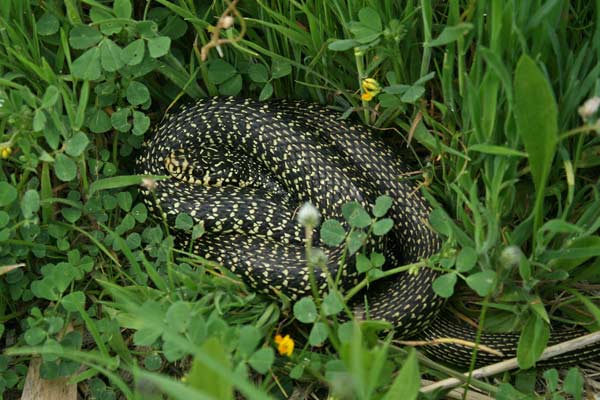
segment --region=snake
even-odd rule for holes
[[[213,97],[182,105],[173,112],[167,112],[145,141],[135,162],[138,174],[167,177],[140,189],[142,198],[150,212],[175,227],[177,217],[184,212],[204,228],[203,236],[193,239],[183,231],[175,231],[182,245],[202,258],[217,262],[238,276],[254,291],[275,296],[283,294],[294,301],[311,294],[311,279],[307,265],[305,230],[296,220],[300,204],[311,203],[322,219],[344,220],[344,204],[354,203],[369,211],[379,195],[387,195],[393,200],[387,215],[394,222],[391,230],[382,240],[372,240],[366,235],[362,237],[364,245],[385,256],[386,268],[413,263],[429,258],[440,251],[443,242],[427,221],[432,210],[411,175],[412,170],[386,142],[365,125],[341,117],[340,113],[320,104],[297,100],[259,100],[235,97]],[[478,331],[445,311],[446,301],[435,293],[431,283],[441,274],[436,269],[424,267],[408,273],[401,273],[374,282],[348,305],[358,319],[382,320],[392,324],[396,338],[418,338],[429,342],[451,337],[475,343]],[[319,230],[315,228],[312,240],[326,260],[321,267],[313,270],[316,289],[322,294],[328,290],[328,277],[340,276],[340,290],[348,290],[362,279],[356,268],[355,257],[348,256],[344,241],[338,246],[327,246],[322,243]],[[476,365],[483,365],[516,356],[519,333],[484,333],[479,334],[479,343],[499,352],[495,354],[479,350]],[[424,352],[439,361],[463,367],[470,364],[473,348],[468,345],[452,342],[423,347]],[[538,363],[550,366],[571,365],[600,356],[600,347],[592,345]],[[554,328],[547,344],[559,343],[587,333],[582,327]]]

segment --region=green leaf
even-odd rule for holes
[[[373,215],[378,218],[380,218],[384,216],[389,210],[393,204],[393,200],[390,196],[384,195],[377,197],[375,204],[373,208]]]
[[[223,60],[219,59],[216,59],[210,62],[208,70],[208,78],[211,83],[216,84],[221,84],[232,78],[238,74],[238,71],[230,64]]]
[[[143,39],[137,39],[126,46],[121,53],[122,61],[126,64],[130,66],[137,65],[141,63],[144,57],[145,51],[145,44]]]
[[[7,182],[0,182],[0,207],[10,205],[13,201],[17,199],[18,192],[12,185]]]
[[[34,327],[27,330],[24,335],[25,342],[30,346],[33,346],[41,344],[46,338],[47,334],[44,330],[38,327]]]
[[[33,129],[35,132],[39,132],[43,130],[45,128],[47,120],[44,112],[41,108],[35,111],[35,112],[33,120]]]
[[[66,220],[71,223],[75,223],[81,217],[82,213],[81,209],[73,208],[61,208],[61,213]]]
[[[0,228],[4,228],[8,223],[10,219],[9,214],[4,211],[0,211]],[[0,336],[1,338],[1,334]]]
[[[78,132],[65,142],[65,150],[67,154],[71,156],[76,157],[83,153],[83,152],[87,147],[89,143],[89,139],[83,132]]]
[[[342,243],[346,235],[346,233],[343,227],[339,221],[330,219],[325,221],[321,226],[320,231],[320,235],[321,241],[327,245],[332,246],[337,246]]]
[[[378,97],[379,102],[381,106],[385,108],[402,107],[400,99],[395,95],[394,95],[387,93],[381,93]]]
[[[486,154],[498,155],[503,156],[508,156],[527,157],[528,155],[527,153],[523,152],[510,148],[502,146],[485,144],[476,144],[469,147],[467,151],[471,151],[480,152]]]
[[[347,222],[353,227],[358,228],[364,228],[370,225],[372,221],[370,216],[358,202],[354,201],[347,203],[342,206],[342,213]]]
[[[385,256],[382,254],[377,252],[373,252],[371,255],[371,259],[370,260],[373,267],[377,268],[381,268],[385,263]]]
[[[138,111],[133,111],[133,126],[132,133],[137,136],[144,134],[148,130],[150,126],[150,118],[142,112]]]
[[[477,294],[483,297],[489,294],[493,288],[496,276],[495,272],[489,270],[471,274],[466,280],[467,285],[478,293]]]
[[[141,203],[139,203],[132,209],[131,213],[134,217],[139,223],[143,223],[146,221],[147,217],[147,208]],[[92,188],[93,184],[90,186],[90,190]],[[115,179],[113,178],[105,178],[108,179]],[[122,177],[118,177],[116,178],[120,178]],[[125,177],[128,178],[130,177]]]
[[[576,367],[572,367],[568,371],[563,384],[563,388],[566,393],[572,395],[575,400],[581,400],[583,395],[584,381],[582,375]]]
[[[257,83],[264,83],[268,81],[269,77],[269,73],[267,69],[264,65],[259,63],[260,64],[253,64],[249,66],[248,73],[249,75],[251,80]]]
[[[125,65],[122,59],[122,54],[123,50],[116,44],[112,40],[105,38],[102,42],[100,46],[100,50],[101,64],[104,70],[111,72],[117,71]]]
[[[132,105],[140,105],[145,103],[150,100],[150,94],[148,88],[143,83],[136,81],[132,81],[127,88],[126,94],[128,102]]]
[[[337,292],[329,292],[325,297],[321,305],[322,310],[324,314],[328,316],[331,315],[335,315],[342,311],[344,306],[343,301],[340,296]]]
[[[411,86],[402,84],[392,84],[394,85],[387,86],[382,90],[386,93],[400,95],[404,94]]]
[[[130,0],[115,0],[113,4],[113,9],[116,16],[120,18],[127,19],[131,17],[132,11],[132,5]]]
[[[328,329],[326,323],[318,322],[313,325],[309,337],[309,344],[312,346],[320,346],[324,343],[328,336]]]
[[[266,374],[271,367],[273,363],[275,358],[273,349],[269,347],[265,347],[258,350],[252,355],[248,361],[252,368],[258,372],[262,374]]]
[[[543,198],[547,179],[553,160],[558,139],[558,111],[552,88],[541,70],[529,56],[523,55],[518,61],[515,73],[514,84],[515,105],[514,110],[518,133],[529,156],[528,159],[537,194],[534,210],[534,232],[541,225],[543,217]]]
[[[42,99],[41,106],[43,108],[48,109],[54,106],[58,101],[60,97],[60,93],[58,88],[53,85],[51,85],[46,88],[46,90]]]
[[[377,39],[381,34],[381,32],[372,28],[372,27],[359,22],[353,21],[349,23],[349,28],[352,33],[355,37],[355,40],[360,44],[369,44]]]
[[[83,292],[79,291],[75,291],[65,296],[61,299],[61,303],[66,310],[70,312],[78,312],[84,310],[85,302],[85,296]]]
[[[466,272],[471,270],[475,266],[478,259],[478,256],[474,248],[469,247],[465,247],[459,252],[456,262],[456,267],[459,272]]]
[[[300,322],[307,323],[311,323],[315,321],[318,316],[316,306],[312,298],[313,297],[304,297],[295,303],[293,309],[294,315]]]
[[[53,14],[46,12],[40,18],[36,23],[37,34],[44,36],[54,35],[59,30],[60,24],[57,18]]]
[[[362,253],[361,253],[356,256],[356,268],[359,273],[364,273],[368,271],[373,268],[373,266],[370,260],[367,256]]]
[[[345,51],[351,49],[360,45],[361,44],[357,41],[353,39],[347,39],[343,40],[336,40],[332,42],[328,45],[328,49],[332,51]]]
[[[97,44],[104,36],[96,29],[90,26],[86,25],[77,25],[70,31],[69,38],[69,43],[73,49],[86,49]]]
[[[239,336],[238,348],[241,354],[246,357],[250,356],[255,350],[259,343],[260,343],[261,337],[260,331],[256,327],[249,325],[245,325],[240,329]]]
[[[175,223],[175,228],[180,229],[186,231],[188,231],[192,229],[194,222],[193,218],[188,214],[186,213],[181,213],[177,215]]]
[[[297,364],[290,370],[289,377],[295,380],[297,380],[301,378],[304,372],[305,366],[304,364]]]
[[[547,323],[550,324],[550,320],[547,312],[545,308],[544,304],[542,300],[539,296],[535,296],[530,300],[529,301],[529,305],[530,309],[534,312]]]
[[[136,21],[136,29],[139,34],[146,38],[151,38],[156,36],[158,32],[158,26],[156,22],[151,20],[145,20],[143,21]]]
[[[119,192],[117,196],[118,203],[120,208],[125,211],[127,212],[131,210],[131,208],[133,200],[131,195],[132,194],[126,191],[124,192]]]
[[[165,321],[169,329],[172,329],[179,333],[182,333],[186,331],[191,315],[190,307],[188,303],[183,301],[177,301],[170,305],[165,315]]]
[[[186,375],[186,381],[188,385],[215,399],[224,400],[234,400],[234,395],[232,381],[228,379],[201,360],[207,357],[211,359],[226,370],[231,370],[231,362],[229,356],[221,342],[214,336],[206,340],[202,345],[198,352],[204,357],[195,356],[190,372]],[[185,399],[190,397],[181,397]]]
[[[288,75],[292,73],[292,67],[290,63],[283,61],[275,60],[274,59],[271,68],[272,79],[276,79],[281,78]]]
[[[535,363],[545,348],[550,334],[549,326],[536,314],[531,314],[526,324],[522,329],[518,344],[517,353],[518,364],[521,369],[527,369],[533,367]]]
[[[138,346],[150,346],[154,344],[163,333],[162,327],[146,327],[141,329],[137,330],[133,336],[133,343]]]
[[[348,236],[347,241],[348,251],[350,255],[354,254],[357,251],[363,246],[367,238],[367,234],[362,231],[352,231]]]
[[[102,109],[94,108],[89,115],[87,122],[91,132],[98,133],[103,133],[108,131],[112,128],[111,120],[107,113]]]
[[[358,14],[359,20],[363,25],[367,26],[376,31],[382,31],[382,24],[381,19],[377,11],[370,7],[365,7],[360,10]]]
[[[40,197],[38,191],[33,189],[30,189],[26,191],[21,200],[21,208],[23,215],[24,219],[30,219],[39,211],[40,207]]]
[[[267,82],[264,86],[260,93],[259,98],[260,101],[264,101],[268,99],[272,96],[273,92],[273,87],[271,83]]]
[[[237,74],[232,78],[228,80],[219,86],[219,94],[226,96],[234,96],[238,95],[242,88],[242,84],[243,84],[241,75]]]
[[[411,349],[400,371],[394,380],[389,390],[382,399],[385,400],[393,400],[397,399],[410,400],[416,399],[418,395],[421,382],[420,373],[415,350]]]
[[[152,58],[158,58],[166,55],[169,51],[171,43],[171,38],[164,36],[157,37],[148,39],[148,47],[149,53]]]
[[[101,76],[101,72],[100,51],[97,47],[93,47],[84,53],[74,61],[71,67],[71,71],[74,77],[86,80],[98,80]]]
[[[454,26],[445,27],[441,34],[435,39],[428,43],[424,43],[424,47],[433,47],[442,46],[453,42],[466,35],[473,27],[473,25],[469,23],[460,23]]]
[[[444,274],[436,278],[432,283],[432,287],[436,294],[443,298],[447,298],[451,297],[454,292],[454,288],[457,280],[457,275],[454,271],[450,273]]]
[[[68,182],[72,180],[76,177],[77,173],[77,166],[75,162],[71,158],[64,154],[60,153],[56,155],[54,165],[55,173],[58,178],[63,181]]]
[[[446,236],[450,236],[452,232],[452,228],[450,223],[450,219],[448,215],[442,209],[436,208],[431,212],[429,217],[429,221],[434,230]]]
[[[551,392],[555,392],[553,391],[557,390],[558,386],[559,375],[557,370],[555,368],[544,371],[543,376],[546,381],[547,387],[547,389]]]
[[[91,196],[98,191],[110,189],[114,189],[121,188],[133,185],[138,185],[142,183],[143,176],[133,175],[122,175],[124,176],[119,176],[100,179],[91,183],[89,190],[89,196]],[[145,208],[141,203],[134,207],[134,211],[140,206],[139,210],[145,212]],[[145,221],[141,221],[136,217],[140,223]]]
[[[526,395],[521,392],[517,391],[511,384],[503,383],[498,386],[499,390],[496,395],[496,400],[532,400],[531,396]]]
[[[394,224],[393,220],[389,218],[385,218],[375,222],[373,226],[373,234],[377,236],[382,236],[386,234],[393,228]]]
[[[121,108],[114,112],[110,117],[113,128],[118,130],[121,132],[128,132],[131,128],[131,123],[129,122],[130,110],[129,108]]]
[[[417,101],[425,92],[425,88],[422,86],[417,85],[413,85],[408,88],[400,98],[401,101],[405,103],[411,103],[411,104]]]

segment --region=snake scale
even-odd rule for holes
[[[403,178],[409,170],[387,145],[374,137],[366,126],[341,119],[338,113],[313,103],[281,100],[265,102],[249,99],[217,97],[182,106],[176,112],[167,114],[149,137],[136,161],[137,172],[141,174],[166,175],[168,179],[157,181],[152,189],[142,189],[142,197],[152,212],[174,226],[178,213],[187,213],[198,223],[204,223],[205,234],[193,243],[193,251],[200,256],[220,263],[242,278],[254,290],[266,293],[282,292],[294,300],[311,293],[306,265],[304,231],[295,218],[298,207],[305,202],[313,203],[323,218],[342,219],[342,205],[354,200],[368,210],[378,195],[386,194],[395,200],[388,214],[394,221],[394,227],[384,243],[386,262],[392,266],[415,262],[439,252],[440,238],[428,226],[429,206],[411,181]],[[444,301],[435,294],[431,285],[438,273],[428,268],[420,268],[416,274],[404,273],[376,282],[352,306],[357,316],[385,320],[393,324],[398,337],[418,337],[422,339],[455,338],[475,342],[475,330],[443,313]],[[434,358],[456,365],[469,365],[472,349],[455,343],[423,348]],[[515,356],[518,334],[484,334],[481,343],[500,351],[507,357]],[[571,364],[600,355],[599,346],[590,346],[544,362],[550,365]],[[333,249],[320,246],[327,254],[327,270],[335,277],[344,253],[343,245]],[[341,272],[343,288],[353,287],[359,279],[350,256]],[[550,345],[586,333],[582,328],[555,329],[550,339]],[[322,292],[327,288],[325,269],[316,269],[317,285]],[[478,364],[497,362],[501,357],[479,351]],[[314,245],[319,246],[318,233]]]

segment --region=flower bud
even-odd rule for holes
[[[223,29],[227,29],[233,26],[234,24],[234,18],[231,16],[227,15],[227,16],[222,17],[220,22]]]
[[[589,118],[595,114],[600,106],[600,97],[596,97],[588,98],[580,108],[579,106],[578,112],[584,120]]]
[[[501,266],[506,269],[510,269],[515,266],[519,264],[523,254],[521,250],[518,246],[509,246],[503,249],[500,255],[500,259],[499,259]]]
[[[314,227],[318,226],[320,221],[320,215],[318,211],[310,202],[305,202],[301,207],[298,212],[297,219],[299,223],[303,226],[308,227],[306,226]]]

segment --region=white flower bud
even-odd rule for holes
[[[521,250],[518,246],[508,246],[501,251],[500,258],[500,263],[504,268],[509,269],[514,266],[519,264],[523,254]]]
[[[595,96],[585,101],[583,105],[579,107],[578,111],[580,115],[584,120],[589,118],[595,114],[600,106],[600,97]]]
[[[156,182],[154,179],[150,178],[142,178],[141,186],[146,189],[153,192],[156,187]]]
[[[318,226],[320,221],[320,215],[318,211],[310,202],[305,202],[301,207],[298,212],[297,219],[299,223],[303,226],[307,226],[314,227]]]
[[[220,22],[223,29],[227,29],[233,26],[235,21],[233,17],[228,15],[223,17],[222,17]]]

